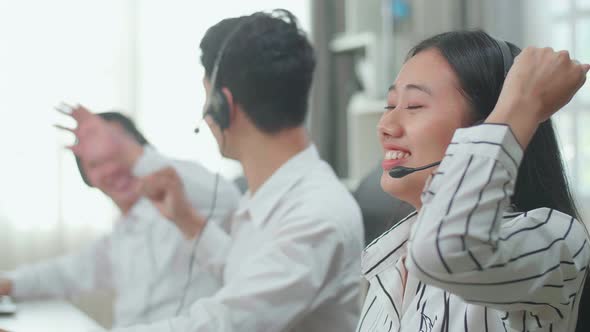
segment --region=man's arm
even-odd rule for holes
[[[98,289],[112,289],[112,283],[110,257],[110,237],[105,236],[79,252],[73,253],[54,259],[22,267],[16,270],[7,273],[2,284],[6,295],[10,295],[18,299],[26,299],[46,297],[67,297]]]

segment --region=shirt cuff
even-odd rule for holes
[[[141,177],[146,176],[167,167],[173,166],[172,165],[171,161],[160,154],[151,146],[145,144],[143,148],[143,153],[133,166],[132,170],[132,174],[137,177]]]
[[[500,124],[487,123],[471,127],[457,129],[447,150],[446,154],[468,154],[491,158],[499,161],[507,170],[512,176],[516,176],[521,161],[523,156],[523,151],[509,126],[505,124]]]

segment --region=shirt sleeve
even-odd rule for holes
[[[525,311],[533,326],[543,326],[550,322],[562,319],[570,313],[580,295],[590,257],[587,231],[582,223],[570,216],[554,210],[543,208],[520,214],[508,215],[504,213],[508,208],[514,189],[516,177],[523,153],[509,127],[505,125],[485,124],[475,127],[457,130],[440,166],[426,185],[422,197],[423,205],[413,228],[409,246],[408,269],[424,281],[462,297],[465,301],[505,311]],[[520,315],[520,326],[525,315]]]
[[[202,298],[193,303],[188,314],[152,324],[114,330],[118,332],[151,332],[167,330],[193,332],[216,331],[221,332],[254,331],[285,331],[294,325],[308,312],[313,310],[319,291],[324,284],[330,270],[335,269],[334,264],[340,264],[332,257],[341,257],[342,243],[336,229],[324,221],[308,218],[304,220],[285,220],[283,226],[273,234],[272,241],[262,243],[256,253],[244,259],[239,270],[235,273],[227,276],[223,288],[213,296],[208,298]]]
[[[230,220],[238,204],[239,192],[234,185],[218,174],[212,174],[197,163],[177,161],[165,157],[150,146],[145,146],[143,154],[134,165],[133,172],[134,176],[145,176],[167,167],[173,167],[180,177],[189,200],[194,209],[204,217],[208,219],[202,234],[196,239],[197,243],[193,241],[186,241],[182,246],[183,250],[189,252],[196,249],[195,256],[198,263],[205,269],[221,280],[227,253],[231,244],[231,239],[228,233]]]
[[[74,296],[99,289],[112,289],[113,285],[110,258],[110,236],[105,236],[79,252],[36,264],[29,265],[7,273],[6,277],[13,282],[13,291],[11,295],[16,299],[22,300],[47,297],[54,297],[61,298]]]
[[[145,176],[167,167],[173,167],[179,176],[183,184],[185,192],[192,206],[204,217],[210,217],[210,220],[215,222],[223,228],[227,230],[227,222],[237,207],[240,195],[236,186],[225,178],[218,174],[213,174],[197,163],[193,162],[174,160],[166,157],[156,151],[153,147],[146,145],[142,155],[135,164],[132,171],[135,176]]]

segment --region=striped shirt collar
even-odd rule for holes
[[[248,190],[242,199],[236,212],[236,216],[240,216],[248,212],[255,226],[262,227],[264,222],[280,200],[303,176],[321,160],[315,145],[311,144],[307,148],[295,155],[285,163],[267,179],[253,196]]]
[[[393,226],[387,231],[370,243],[363,252],[362,263],[362,274],[368,279],[395,263],[402,256],[407,252],[406,245],[410,235],[411,228],[416,219],[417,211],[414,211]],[[387,245],[380,245],[383,243]]]

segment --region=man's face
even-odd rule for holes
[[[90,183],[112,199],[118,206],[131,206],[140,198],[139,189],[139,181],[131,174],[131,170],[124,166],[114,162],[110,164],[102,165],[98,166],[88,162],[87,160],[81,159],[81,165]],[[115,130],[120,131],[126,134],[122,126],[115,122],[108,122],[108,125]]]

